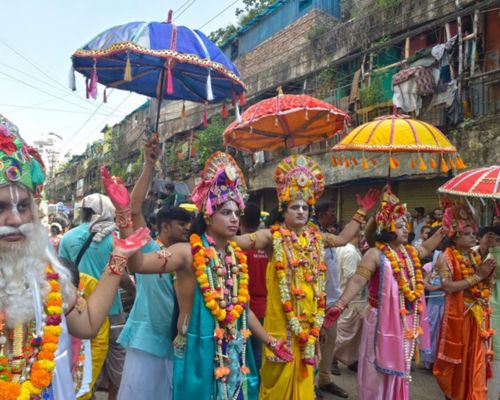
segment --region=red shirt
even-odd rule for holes
[[[247,257],[247,259],[249,274],[250,308],[260,320],[264,319],[266,306],[267,289],[266,288],[266,274],[268,259],[267,254],[261,250],[245,250],[244,252]]]

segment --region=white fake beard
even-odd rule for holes
[[[49,262],[60,276],[59,281],[66,306],[74,290],[71,284],[68,270],[60,264],[49,248],[48,234],[42,224],[38,222],[24,224],[18,228],[26,238],[22,241],[2,246],[0,253],[0,310],[5,312],[8,326],[12,328],[18,324],[27,322],[35,318],[35,310],[32,287],[33,281],[37,283],[41,295],[42,303],[50,289],[46,276],[45,268]],[[5,227],[0,227],[0,234],[3,229],[9,229]]]

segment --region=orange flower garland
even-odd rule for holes
[[[21,376],[21,382],[12,382],[12,369],[13,363],[5,356],[0,356],[0,400],[29,400],[34,396],[40,396],[43,390],[49,386],[52,380],[52,373],[55,367],[55,354],[62,329],[60,325],[62,321],[63,307],[62,297],[58,281],[59,276],[50,265],[46,269],[46,277],[51,288],[45,300],[45,312],[46,316],[45,323],[41,337],[34,337],[31,342],[31,352],[35,360],[31,365],[29,379],[24,380]],[[16,342],[12,344],[13,349],[19,346]],[[3,329],[3,319],[0,323]],[[20,339],[14,338],[15,342]],[[22,352],[19,356],[27,353]]]
[[[417,253],[414,247],[409,245],[404,245],[399,248],[405,257],[409,275],[415,274],[411,278],[413,289],[411,289],[405,274],[401,271],[400,264],[398,257],[394,250],[389,246],[387,244],[377,243],[377,247],[389,261],[395,278],[398,284],[399,289],[403,294],[405,298],[408,302],[412,303],[421,298],[424,292],[424,288],[423,275],[421,263]],[[411,254],[411,259],[407,256]],[[413,264],[413,269],[409,264]]]
[[[233,293],[232,301],[229,305],[224,299],[224,293],[222,288],[216,288],[214,282],[211,282],[207,270],[210,260],[217,260],[217,254],[213,247],[204,247],[203,243],[199,235],[193,234],[190,238],[190,243],[193,250],[193,264],[197,278],[206,306],[217,320],[223,325],[228,325],[238,320],[242,314],[250,298],[248,287],[249,280],[248,267],[246,263],[246,257],[236,243],[232,241],[228,242],[228,247],[236,260],[231,260],[237,262],[239,268],[235,266],[231,267],[239,269],[237,282],[233,280],[232,285],[237,285],[237,293]]]
[[[452,251],[460,266],[460,270],[462,275],[462,279],[465,279],[475,273],[475,266],[480,264],[481,260],[479,253],[473,250],[470,251],[470,258],[466,258],[461,254],[459,250],[453,247]],[[474,298],[479,298],[485,300],[489,299],[491,293],[489,284],[488,284],[487,280],[483,280],[468,289],[471,293]]]

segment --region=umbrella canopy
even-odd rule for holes
[[[280,94],[275,97],[263,100],[251,106],[242,114],[240,119],[230,124],[223,133],[224,143],[240,150],[249,151],[257,151],[262,150],[273,151],[279,148],[290,148],[310,144],[320,140],[328,139],[345,128],[349,116],[344,112],[328,103],[306,95],[286,95]]]
[[[470,197],[491,198],[500,200],[500,165],[494,165],[494,166],[478,168],[463,172],[445,183],[438,189],[438,193]]]
[[[134,92],[159,99],[186,100],[197,102],[217,102],[227,98],[236,98],[246,89],[240,78],[238,70],[227,58],[221,50],[200,31],[174,25],[171,21],[172,14],[170,11],[168,21],[164,23],[156,22],[133,22],[111,28],[98,35],[72,55],[73,68],[87,77],[87,93],[95,98],[97,81],[106,86]]]
[[[375,152],[388,153],[390,169],[394,169],[401,165],[393,153],[413,153],[412,161],[412,167],[416,168],[418,163],[420,170],[427,170],[427,165],[421,154],[426,153],[436,153],[440,155],[442,173],[448,172],[449,167],[461,169],[466,167],[456,149],[439,129],[423,121],[411,119],[407,116],[394,114],[377,118],[356,128],[341,141],[331,149],[334,153],[332,159],[333,166],[342,166],[359,165],[358,158],[352,154],[360,154],[362,167],[368,170],[369,164],[365,152]],[[430,157],[429,164],[432,169],[439,168],[436,158]]]

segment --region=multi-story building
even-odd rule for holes
[[[455,144],[468,165],[475,166],[497,163],[500,145],[500,117],[496,114],[500,107],[500,27],[499,0],[278,0],[242,27],[220,47],[236,64],[248,88],[247,105],[275,95],[277,87],[281,86],[285,93],[305,93],[324,99],[350,113],[350,128],[392,111],[393,101],[419,119],[427,121],[440,128]],[[220,113],[220,105],[204,106],[179,102],[168,102],[161,107],[159,134],[169,156],[164,173],[187,181],[192,188],[196,180],[196,140],[205,110],[210,117]],[[309,154],[319,161],[326,173],[327,188],[325,196],[337,200],[340,219],[349,218],[355,208],[354,194],[374,185],[386,182],[387,168],[371,168],[369,178],[363,169],[331,167],[329,150],[338,138],[291,151]],[[436,188],[449,177],[412,169],[409,163],[404,164],[392,174],[392,185],[410,207],[423,206],[429,209],[437,205]],[[150,129],[156,106],[154,100],[112,128],[113,146],[123,149],[121,153],[113,152],[114,162],[125,168],[133,164],[138,155],[142,136]],[[246,167],[252,198],[268,210],[276,203],[272,176],[277,161],[290,151],[286,150],[263,154],[255,166],[248,157]],[[424,95],[407,87],[393,87],[393,76],[409,66],[416,66],[427,69],[437,80]],[[409,95],[410,101],[393,96],[395,92]]]

